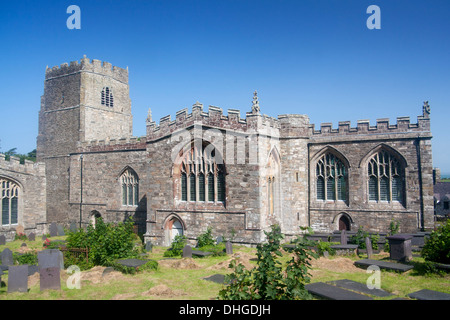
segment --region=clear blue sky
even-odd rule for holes
[[[263,0],[103,1],[54,1],[2,1],[0,15],[0,59],[3,64],[0,79],[0,151],[4,152],[16,146],[19,153],[27,153],[36,147],[40,98],[43,93],[45,68],[80,59],[86,54],[88,58],[106,61],[123,68],[129,67],[130,92],[134,119],[134,136],[145,136],[145,121],[148,108],[152,108],[154,121],[170,113],[174,119],[176,111],[200,101],[204,106],[213,105],[223,108],[226,115],[228,108],[241,109],[241,116],[251,109],[252,93],[258,89],[261,111],[271,116],[290,113],[307,114],[318,128],[322,122],[332,122],[336,129],[339,121],[350,121],[354,128],[358,119],[370,119],[372,125],[379,118],[389,118],[393,124],[399,116],[409,116],[414,124],[422,111],[423,100],[428,100],[431,107],[433,142],[433,165],[450,175],[450,108],[450,0],[417,1],[379,0],[319,0],[267,1]],[[67,7],[73,3],[81,8],[81,30],[70,30],[66,27]],[[370,30],[366,27],[367,7],[373,3],[381,8],[381,30]]]

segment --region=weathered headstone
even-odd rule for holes
[[[183,249],[182,257],[185,258],[192,258],[192,247],[191,247],[188,245],[186,245]]]
[[[22,225],[18,225],[16,228],[16,234],[24,234],[24,227]]]
[[[40,274],[40,290],[42,291],[50,289],[51,290],[61,290],[60,270],[62,270],[58,267],[48,267],[46,268],[40,268],[39,272]]]
[[[72,232],[76,232],[77,230],[77,224],[75,222],[71,222],[69,228],[70,231]]]
[[[53,221],[50,225],[49,230],[51,238],[52,237],[54,237],[58,235],[58,231],[57,224],[54,222]]]
[[[28,292],[28,265],[19,265],[17,266],[10,266],[8,272],[8,293],[15,292]]]
[[[367,253],[368,259],[372,259],[371,258],[373,254],[372,242],[371,241],[369,237],[365,237],[365,242]]]
[[[219,244],[223,242],[223,237],[222,236],[218,236],[216,239],[216,244]]]
[[[151,241],[147,241],[146,243],[145,250],[148,252],[152,252],[153,244],[152,245]]]
[[[14,264],[13,255],[12,251],[8,248],[5,248],[0,255],[1,255],[1,259],[2,265],[9,266],[15,265]]]
[[[38,264],[39,270],[47,268],[56,267],[61,268],[59,269],[64,269],[64,260],[63,255],[61,251],[57,249],[47,249],[39,252],[38,253]]]
[[[6,237],[4,235],[0,235],[0,245],[5,245],[6,243]]]
[[[226,248],[226,254],[230,255],[233,254],[232,243],[229,241],[227,241],[225,246]]]
[[[35,241],[35,233],[31,232],[28,236],[28,240],[31,241]]]
[[[65,234],[63,226],[58,224],[57,227],[57,232],[58,236],[64,236]]]
[[[347,245],[347,236],[346,231],[345,229],[341,231],[340,240],[340,244],[343,245]]]

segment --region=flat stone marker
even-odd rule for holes
[[[348,245],[331,245],[330,247],[336,250],[336,255],[349,255],[356,254],[356,251],[358,247],[358,245],[346,244]]]
[[[39,270],[47,268],[55,267],[59,267],[60,269],[64,269],[64,260],[63,255],[61,251],[57,249],[47,249],[39,252],[38,253],[38,264]]]
[[[229,255],[233,254],[233,252],[232,243],[229,241],[227,241],[225,246],[226,248],[226,254]]]
[[[192,253],[190,253],[194,256],[201,257],[205,257],[210,255],[214,255],[213,254],[212,252],[206,252],[198,250],[192,250]]]
[[[2,265],[9,266],[15,265],[14,264],[13,255],[11,250],[9,248],[5,248],[0,255],[1,257],[1,259]]]
[[[204,280],[211,281],[216,283],[223,284],[225,283],[225,276],[222,274],[216,274],[211,276],[203,278]]]
[[[322,282],[312,283],[304,286],[311,294],[324,298],[332,300],[373,300],[373,298],[347,290],[328,284]]]
[[[15,292],[28,292],[28,265],[20,265],[16,266],[11,266],[9,267],[8,276],[8,293]]]
[[[380,269],[392,270],[401,272],[405,272],[414,268],[413,267],[412,265],[406,265],[404,264],[391,262],[383,261],[368,259],[363,259],[355,262],[354,264],[359,267],[366,268],[372,265],[376,265],[376,266],[380,267]]]
[[[148,262],[149,260],[131,259],[121,259],[123,260],[118,260],[117,263],[122,265],[128,267],[136,268]]]
[[[31,241],[35,241],[35,235],[36,237],[35,232],[34,234],[33,232],[28,235],[28,240]]]
[[[6,237],[4,235],[0,235],[0,245],[5,245],[6,243]]]
[[[58,267],[49,267],[47,268],[41,268],[39,272],[40,274],[40,289],[41,291],[48,290],[61,290],[60,270],[62,270]]]
[[[411,298],[421,300],[450,300],[450,294],[436,291],[427,289],[424,289],[407,295]]]
[[[393,295],[385,290],[373,288],[375,289],[369,289],[366,284],[360,283],[352,280],[344,279],[343,280],[339,280],[330,282],[332,284],[339,287],[350,290],[359,292],[361,293],[373,295],[379,297],[385,297]]]
[[[187,245],[183,248],[182,257],[185,258],[192,258],[192,248],[188,245]]]
[[[58,231],[57,224],[54,222],[53,221],[50,225],[49,230],[51,238],[52,237],[54,237],[58,235]]]

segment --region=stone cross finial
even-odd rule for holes
[[[259,102],[258,99],[257,95],[257,91],[255,89],[254,94],[254,95],[252,103],[252,113],[255,114],[259,114],[260,112]]]
[[[428,118],[430,114],[430,107],[428,103],[428,101],[424,101],[423,110],[423,116]]]

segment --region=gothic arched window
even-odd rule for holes
[[[195,202],[225,202],[225,168],[221,161],[217,161],[215,154],[215,149],[208,148],[204,145],[198,145],[194,141],[184,154],[181,154],[180,174],[181,178],[181,200]]]
[[[132,169],[128,168],[123,173],[120,178],[120,180],[122,191],[122,206],[138,206],[139,198],[139,180],[137,175]]]
[[[109,87],[105,87],[102,89],[101,96],[101,104],[106,106],[109,107],[113,107],[114,105],[114,100],[112,91]]]
[[[18,209],[19,187],[17,184],[12,181],[6,179],[0,178],[0,193],[1,207],[0,207],[2,223],[3,226],[14,225],[18,225]]]
[[[348,198],[348,169],[340,159],[329,151],[319,158],[316,167],[316,192],[318,200],[342,200],[346,201]]]
[[[403,167],[396,157],[387,151],[385,150],[381,150],[374,155],[370,160],[368,164],[368,188],[369,200],[378,201],[386,201],[391,202],[395,201],[403,203],[404,197],[404,180]]]

